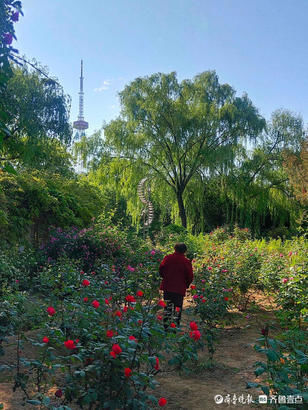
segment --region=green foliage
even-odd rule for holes
[[[83,179],[70,179],[60,175],[41,171],[21,172],[17,175],[0,173],[0,185],[2,189],[0,195],[2,200],[0,206],[0,234],[3,240],[10,242],[19,241],[30,241],[37,245],[48,237],[48,226],[55,225],[65,228],[75,225],[81,227],[89,225],[92,218],[103,212],[100,194],[98,189]]]
[[[307,401],[308,362],[307,349],[307,345],[305,342],[306,335],[304,331],[294,330],[282,334],[280,339],[274,339],[267,336],[258,339],[258,343],[254,347],[256,351],[266,356],[266,362],[256,362],[255,366],[257,367],[255,371],[256,376],[267,376],[262,383],[248,383],[248,387],[260,387],[265,394],[282,395],[289,396],[287,395],[303,396],[303,403]]]

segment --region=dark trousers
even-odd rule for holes
[[[179,327],[181,318],[183,302],[184,296],[177,293],[166,291],[164,291],[164,300],[166,301],[167,305],[164,310],[164,327],[166,331],[170,326],[170,323],[174,320],[176,323],[177,327]],[[180,308],[178,312],[177,313],[176,308]]]

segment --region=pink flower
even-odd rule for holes
[[[193,295],[193,299],[198,299],[199,296],[197,295]]]
[[[291,250],[288,254],[289,257],[292,256],[292,255],[293,254]]]
[[[128,264],[127,268],[129,271],[134,272],[135,270],[135,268],[134,268],[129,265]]]
[[[229,271],[225,269],[224,269],[221,271],[224,273]]]
[[[280,255],[280,257],[283,257],[284,256],[281,252]]]
[[[210,271],[213,269],[210,265],[207,269]]]
[[[283,278],[282,281],[283,283],[287,283],[288,282],[288,278]]]
[[[152,250],[150,253],[152,256],[155,255],[156,251],[155,253],[155,250]]]
[[[200,281],[203,283],[205,283],[205,280],[203,279]]]

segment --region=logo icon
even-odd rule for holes
[[[258,400],[260,404],[266,404],[268,399],[267,400],[267,395],[259,395],[259,400]]]
[[[214,400],[216,404],[220,404],[223,403],[223,399],[224,400],[222,395],[215,395],[214,398]]]

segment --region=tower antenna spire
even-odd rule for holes
[[[73,124],[73,128],[77,129],[78,130],[78,134],[79,138],[81,136],[81,132],[87,129],[89,124],[84,119],[84,101],[83,80],[84,80],[83,73],[83,61],[81,58],[81,70],[80,81],[79,102],[79,110],[78,119]]]

